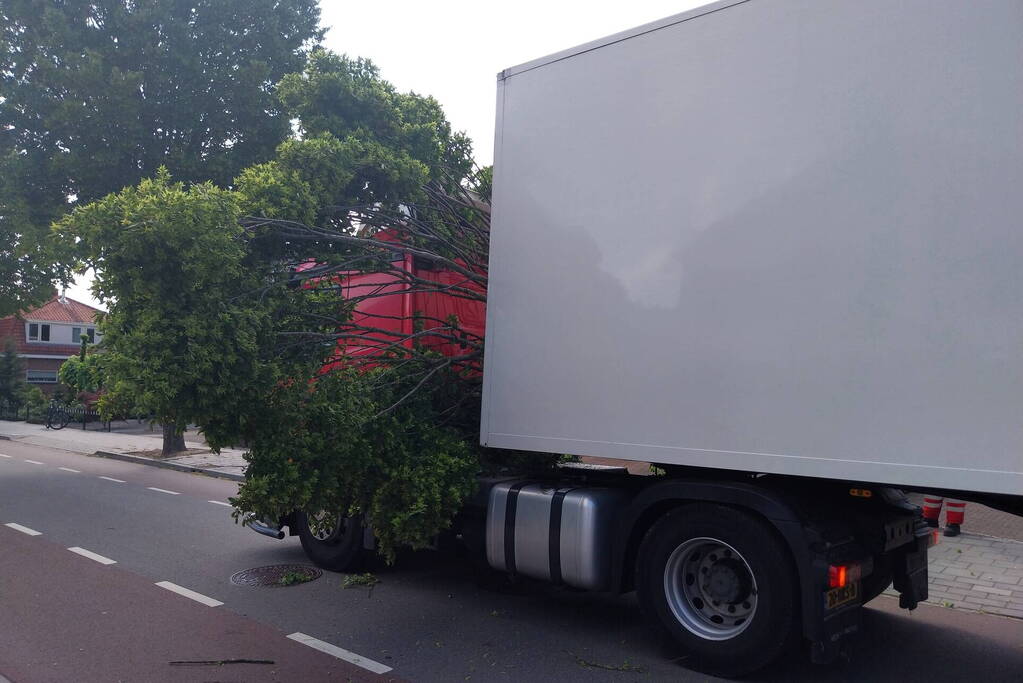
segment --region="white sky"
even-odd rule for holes
[[[579,0],[519,0],[513,3],[500,3],[483,0],[384,0],[356,3],[339,0],[321,0],[322,24],[329,28],[324,43],[331,51],[370,58],[381,69],[381,75],[399,89],[433,96],[440,102],[455,129],[466,132],[473,141],[475,158],[481,166],[492,163],[497,73],[506,68],[636,26],[707,4],[711,0],[641,0],[637,1]],[[91,278],[85,276],[67,291],[71,298],[97,305],[89,290]]]
[[[369,58],[381,69],[381,76],[403,91],[411,90],[438,99],[455,129],[467,132],[473,141],[476,161],[485,166],[492,162],[496,93],[496,75],[503,69],[709,3],[711,0],[613,0],[520,0],[500,3],[486,0],[383,0],[355,3],[338,0],[321,0],[322,25],[331,27],[325,38],[325,46],[336,52]]]

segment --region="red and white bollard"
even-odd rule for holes
[[[960,526],[964,521],[965,508],[966,502],[955,499],[946,499],[942,497],[931,495],[924,495],[923,518],[931,528],[939,527],[939,516],[943,503],[946,509],[946,529],[944,533],[947,536],[957,536],[960,532]]]

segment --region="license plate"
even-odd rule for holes
[[[855,581],[849,583],[843,587],[831,589],[826,593],[826,609],[832,609],[855,600],[859,597],[859,582]]]

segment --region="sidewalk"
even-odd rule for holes
[[[929,602],[943,607],[973,610],[1023,619],[1023,542],[964,532],[956,538],[942,537],[938,545],[929,551]]]
[[[220,454],[212,453],[198,435],[186,434],[186,445],[191,449],[204,449],[204,453],[196,453],[165,458],[154,458],[137,455],[138,452],[159,450],[163,444],[160,432],[127,434],[121,433],[75,429],[73,424],[60,430],[49,430],[45,426],[13,421],[0,421],[0,438],[40,446],[158,466],[177,470],[201,472],[214,476],[243,481],[246,464],[243,458],[243,449],[223,449]]]

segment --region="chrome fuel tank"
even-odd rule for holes
[[[607,588],[610,575],[611,538],[617,513],[630,497],[626,492],[612,488],[559,486],[526,481],[498,483],[490,492],[487,511],[486,544],[488,564],[496,569],[590,590],[603,590]]]

